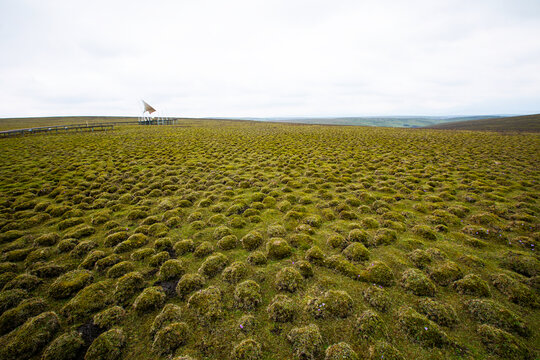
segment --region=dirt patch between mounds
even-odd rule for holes
[[[86,352],[94,340],[96,338],[102,333],[107,330],[96,325],[91,321],[85,324],[84,324],[77,328],[77,330],[81,335],[84,342],[84,348],[76,358],[76,360],[84,360]]]
[[[176,295],[176,287],[178,283],[178,279],[174,280],[164,281],[162,281],[154,283],[155,286],[161,286],[163,289],[167,297],[172,297]]]

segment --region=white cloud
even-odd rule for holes
[[[4,1],[0,3],[0,47],[5,50],[0,58],[0,117],[52,115],[139,115],[141,97],[171,115],[186,116],[342,116],[349,115],[540,113],[540,42],[540,3],[536,1],[451,1],[258,0],[142,1]]]

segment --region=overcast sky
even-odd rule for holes
[[[540,113],[540,0],[429,0],[425,1],[405,0],[180,0],[176,1],[58,0],[0,0],[0,117],[70,115],[140,115],[142,98],[167,116],[233,116],[256,117],[290,116],[435,115],[477,114],[517,114]]]

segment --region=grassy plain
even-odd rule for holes
[[[124,126],[109,132],[53,135],[3,139],[0,144],[0,359],[168,359],[178,357],[182,359],[534,359],[540,357],[539,262],[537,249],[540,238],[540,139],[539,135],[282,124],[234,121],[190,120],[175,126]]]

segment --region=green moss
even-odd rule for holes
[[[87,241],[82,241],[77,244],[70,253],[71,256],[75,258],[79,258],[90,252],[92,250],[99,246],[98,245],[95,241],[91,240],[85,240]]]
[[[428,271],[430,277],[433,281],[439,285],[443,286],[447,286],[453,282],[462,278],[463,274],[459,266],[455,262],[447,261],[442,264],[435,266],[431,267]]]
[[[180,260],[175,259],[171,259],[164,262],[161,266],[157,277],[159,281],[166,281],[174,279],[175,280],[179,279],[185,272],[185,267],[184,263]]]
[[[352,261],[360,261],[367,260],[369,257],[369,252],[365,246],[360,243],[352,243],[346,247],[342,252],[344,256],[348,259]]]
[[[256,341],[252,339],[246,339],[235,345],[232,351],[231,355],[231,359],[236,360],[257,360],[262,358],[261,345]]]
[[[453,307],[449,304],[443,303],[442,302],[427,298],[423,298],[425,299],[420,299],[417,303],[417,307],[419,312],[424,315],[430,320],[442,326],[451,326],[456,325],[458,321],[457,314]]]
[[[94,313],[106,307],[108,303],[109,295],[111,288],[111,281],[102,281],[87,286],[78,292],[76,296],[63,306],[61,310],[62,315],[67,318],[68,322],[75,322],[84,320]]]
[[[3,290],[20,289],[24,290],[31,291],[37,288],[42,282],[42,280],[35,276],[30,274],[20,274],[11,280],[4,286]]]
[[[88,349],[85,356],[85,360],[115,360],[121,358],[123,348],[126,344],[126,337],[123,330],[118,328],[114,328],[107,331],[98,336],[92,343]]]
[[[299,271],[304,278],[308,278],[313,277],[314,273],[312,265],[308,262],[303,260],[297,260],[299,261],[294,261],[293,264],[298,271]]]
[[[108,268],[109,268],[114,265],[119,263],[122,259],[123,258],[116,254],[112,254],[110,255],[100,259],[95,262],[94,266],[97,271],[103,271]]]
[[[159,330],[160,330],[166,326],[177,322],[181,322],[182,318],[182,313],[181,309],[178,305],[172,304],[166,304],[160,313],[157,315],[152,324],[150,332],[153,337]]]
[[[177,256],[181,256],[194,251],[195,250],[195,246],[193,240],[189,239],[185,239],[183,240],[177,241],[174,245],[174,250]]]
[[[374,345],[369,348],[369,359],[372,360],[378,359],[395,360],[403,360],[405,359],[399,351],[392,345],[385,341],[377,341]]]
[[[369,234],[364,230],[358,229],[354,229],[349,232],[349,233],[347,238],[349,242],[359,242],[367,246],[369,238]]]
[[[55,280],[50,286],[48,290],[49,296],[55,299],[60,299],[67,298],[73,295],[81,289],[88,285],[93,280],[93,276],[91,272],[87,270],[73,270],[62,275]]]
[[[505,330],[513,332],[523,336],[529,336],[531,333],[530,329],[526,326],[525,322],[512,312],[493,300],[483,299],[474,299],[465,302],[465,306],[469,313],[475,320],[479,322],[496,326]]]
[[[529,277],[540,275],[540,261],[535,257],[513,252],[509,252],[504,255],[501,262],[502,266],[522,275]]]
[[[195,273],[190,273],[182,276],[177,285],[176,290],[177,295],[182,299],[184,299],[190,294],[195,291],[203,288],[206,282],[203,276],[199,274]]]
[[[224,269],[222,273],[222,276],[224,280],[230,283],[235,284],[244,278],[248,274],[248,269],[245,263],[238,261],[236,261]]]
[[[412,232],[418,236],[424,238],[422,239],[430,240],[432,241],[437,240],[437,235],[435,231],[430,227],[426,225],[415,225],[411,230]]]
[[[86,225],[82,225],[73,229],[64,235],[64,238],[71,238],[80,239],[94,234],[95,232],[95,228],[91,226]]]
[[[318,358],[322,351],[322,347],[323,341],[318,326],[314,324],[310,324],[304,327],[297,327],[292,329],[287,335],[288,341],[292,344],[293,354],[296,359],[314,359]]]
[[[266,244],[267,256],[272,259],[282,259],[290,256],[292,252],[292,249],[286,240],[282,238],[270,238]]]
[[[186,344],[189,338],[189,330],[188,325],[184,322],[175,322],[166,326],[157,332],[152,345],[152,349],[156,352],[160,354],[168,354],[172,353],[180,346]]]
[[[123,321],[126,316],[126,312],[123,307],[118,306],[114,306],[101,311],[95,315],[94,315],[93,319],[93,323],[101,328],[105,329],[109,329],[117,325]]]
[[[518,339],[505,331],[501,330],[489,325],[484,324],[478,327],[477,331],[483,344],[484,344],[489,351],[505,359],[532,360],[534,357],[530,350]]]
[[[374,246],[389,245],[397,241],[397,233],[395,230],[384,228],[380,228],[382,229],[378,229],[373,238],[368,241],[368,245]]]
[[[329,290],[322,296],[321,301],[323,305],[323,310],[321,311],[324,315],[325,313],[331,316],[339,318],[345,318],[351,315],[354,307],[354,303],[352,298],[346,291],[338,290]]]
[[[516,280],[505,274],[495,274],[491,276],[492,284],[511,301],[517,304],[534,308],[540,307],[537,295],[529,288],[525,285],[520,283]]]
[[[57,248],[60,253],[64,253],[68,252],[72,250],[78,245],[79,241],[76,239],[70,238],[72,239],[64,239],[59,242],[58,241]]]
[[[393,272],[385,263],[378,261],[374,261],[370,263],[363,273],[361,273],[359,279],[376,284],[384,286],[390,286],[394,284],[394,276]]]
[[[265,265],[267,262],[267,258],[265,254],[260,251],[254,251],[246,259],[249,264],[254,265]]]
[[[131,260],[136,261],[140,261],[155,255],[155,250],[151,248],[144,248],[133,251],[130,256]]]
[[[135,265],[130,261],[122,261],[111,267],[107,272],[107,277],[112,278],[118,278],[126,274],[135,270]]]
[[[199,290],[190,296],[187,307],[193,309],[201,320],[208,321],[213,321],[221,317],[223,312],[222,297],[222,291],[217,287],[211,286],[203,290]]]
[[[195,248],[194,253],[193,253],[195,257],[202,258],[207,256],[211,254],[215,251],[213,244],[207,241],[205,241],[201,243]]]
[[[467,274],[463,279],[456,281],[452,284],[453,288],[460,294],[472,295],[478,297],[490,297],[491,293],[487,282],[483,280],[478,276],[474,274]]]
[[[359,315],[356,319],[354,325],[355,334],[362,339],[371,340],[386,338],[388,330],[384,322],[378,314],[370,310],[366,310]]]
[[[407,307],[402,307],[398,313],[398,321],[399,325],[407,335],[411,341],[417,342],[426,347],[440,347],[451,344],[447,334],[441,330],[438,325],[428,319],[411,308]]]
[[[240,239],[240,243],[241,242],[243,248],[247,250],[254,250],[260,246],[262,244],[263,238],[260,232],[253,230]]]
[[[171,238],[167,237],[158,239],[154,242],[154,246],[155,250],[159,252],[162,251],[168,251],[172,250],[173,246],[173,242]]]
[[[122,242],[115,246],[114,251],[116,253],[121,253],[133,250],[137,248],[139,248],[147,244],[148,240],[147,236],[141,233],[137,233],[132,235],[128,238],[128,239]]]
[[[281,291],[295,292],[302,286],[303,282],[303,278],[299,271],[292,267],[285,267],[278,271],[276,275],[274,283],[277,289]]]
[[[6,311],[12,308],[17,306],[23,300],[28,297],[27,291],[22,289],[13,289],[9,290],[4,290],[0,292],[0,314],[2,314]]]
[[[81,358],[84,350],[84,342],[80,334],[76,331],[70,331],[61,335],[55,339],[50,344],[45,350],[42,357],[42,360],[75,360]]]
[[[222,272],[222,271],[227,265],[229,261],[227,257],[220,253],[216,253],[208,257],[207,257],[200,267],[199,266],[198,272],[207,277],[211,278],[217,275]]]
[[[402,287],[407,290],[418,296],[434,296],[436,288],[432,281],[427,278],[422,272],[416,269],[407,269],[403,274],[400,282]]]
[[[292,321],[294,317],[297,310],[294,301],[290,297],[286,295],[278,294],[272,300],[268,306],[267,310],[269,317],[272,321],[283,323]]]
[[[429,253],[425,251],[420,249],[416,249],[406,255],[417,268],[422,269],[426,268],[432,261],[432,259]]]
[[[36,238],[34,242],[34,246],[52,246],[56,244],[59,241],[60,237],[57,233],[48,233],[40,236]]]
[[[390,307],[391,303],[391,299],[386,290],[384,290],[381,286],[369,285],[362,293],[363,297],[366,302],[377,310],[382,312],[386,312]]]
[[[105,257],[106,257],[106,253],[100,250],[93,250],[87,255],[81,263],[80,264],[78,268],[91,270],[94,266],[97,261]]]
[[[144,279],[142,275],[138,272],[131,272],[126,274],[119,278],[116,284],[113,296],[115,302],[121,304],[127,304],[130,299],[141,290],[144,286]]]
[[[170,259],[170,254],[166,251],[162,251],[154,255],[149,258],[148,264],[153,267],[159,267],[168,260]]]
[[[238,239],[236,235],[228,235],[223,237],[218,241],[217,245],[220,249],[225,250],[231,250],[236,248],[238,244]]]
[[[341,343],[334,344],[330,346],[326,349],[325,356],[325,360],[358,360],[359,358],[357,354],[351,347],[348,343],[340,342]]]
[[[333,234],[328,237],[326,242],[329,247],[332,248],[341,250],[345,248],[348,244],[347,240],[342,236],[337,234]]]
[[[142,313],[155,310],[161,307],[165,300],[165,295],[161,287],[148,287],[143,290],[135,300],[133,304],[133,307],[137,312]]]
[[[5,311],[0,317],[0,336],[6,334],[25,322],[28,319],[41,313],[45,310],[47,306],[43,299],[39,298],[31,298],[22,301],[15,307]]]
[[[261,303],[262,299],[260,291],[260,287],[255,281],[251,280],[247,280],[242,282],[237,285],[234,291],[234,296],[235,306],[239,308],[244,309],[250,310],[254,309]]]
[[[60,327],[58,316],[53,312],[46,312],[28,320],[22,325],[10,333],[0,338],[0,359],[13,360],[29,359],[38,354],[53,338]]]
[[[305,255],[305,259],[310,262],[319,265],[323,265],[326,257],[323,251],[317,246],[312,247],[306,251]]]

